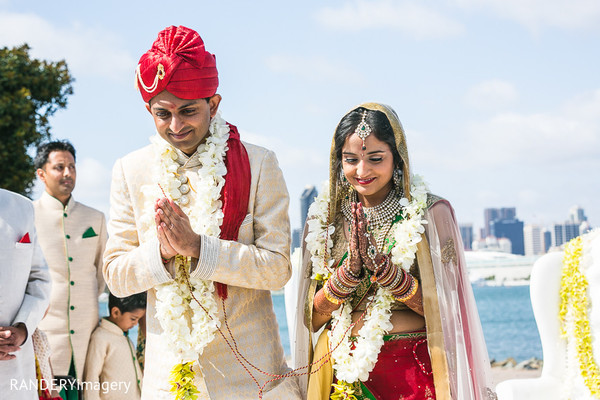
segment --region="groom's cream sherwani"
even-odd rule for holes
[[[281,289],[291,276],[289,253],[290,244],[287,189],[274,153],[261,147],[244,143],[249,157],[252,177],[247,215],[241,226],[237,242],[202,236],[200,260],[191,276],[227,284],[229,292],[225,305],[228,324],[240,353],[257,367],[271,374],[282,374],[289,370],[286,364],[273,308],[270,290]],[[140,218],[149,210],[144,210],[145,200],[141,190],[144,185],[156,185],[156,178],[152,176],[154,153],[150,145],[117,161],[113,170],[110,221],[108,225],[109,237],[105,254],[104,275],[109,288],[116,296],[124,296],[148,290],[146,360],[142,395],[144,399],[174,399],[169,392],[169,375],[171,367],[179,362],[170,352],[161,336],[162,329],[155,316],[156,286],[172,280],[170,265],[165,268],[161,260],[157,237],[146,241],[141,233]],[[258,399],[258,387],[239,363],[219,333],[198,359],[205,379],[197,379],[197,386],[204,392],[200,398],[223,399]],[[300,399],[296,378],[287,378],[267,385],[263,399]],[[193,188],[198,186],[197,172],[199,167],[179,151],[179,173],[186,174]],[[249,368],[261,385],[271,378]],[[219,298],[218,300],[222,331],[227,332]],[[197,200],[192,198],[190,206]]]

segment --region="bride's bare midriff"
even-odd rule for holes
[[[425,318],[411,310],[392,311],[390,322],[393,324],[393,329],[388,333],[401,333],[410,332],[422,329],[425,327]],[[364,322],[364,318],[360,321],[352,328],[352,335],[356,337]],[[359,319],[363,312],[356,311],[352,313],[352,321],[354,322]]]

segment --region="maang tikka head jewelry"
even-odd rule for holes
[[[359,138],[361,138],[363,143],[362,150],[366,150],[365,139],[371,134],[372,130],[370,126],[366,123],[365,118],[366,120],[367,111],[365,110],[362,115],[362,117],[361,121],[356,128],[354,132]]]

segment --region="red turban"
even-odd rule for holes
[[[136,74],[136,85],[140,91],[145,103],[165,89],[175,96],[184,99],[194,99],[210,97],[215,94],[218,86],[218,75],[215,56],[206,50],[202,39],[196,31],[182,26],[177,27],[172,26],[161,31],[150,49],[140,58]]]

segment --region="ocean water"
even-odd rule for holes
[[[534,358],[542,359],[542,347],[530,300],[529,286],[478,286],[474,285],[473,289],[490,359],[498,361],[512,357],[518,362]]]
[[[542,359],[542,348],[529,297],[529,286],[482,286],[474,285],[473,290],[477,305],[490,359],[500,361],[512,357],[518,362],[534,358]],[[283,347],[287,356],[291,354],[285,307],[284,294],[272,292],[272,296],[274,309],[277,319]],[[100,316],[107,316],[107,302],[100,302]],[[130,337],[136,344],[137,331],[137,326],[128,332]]]

